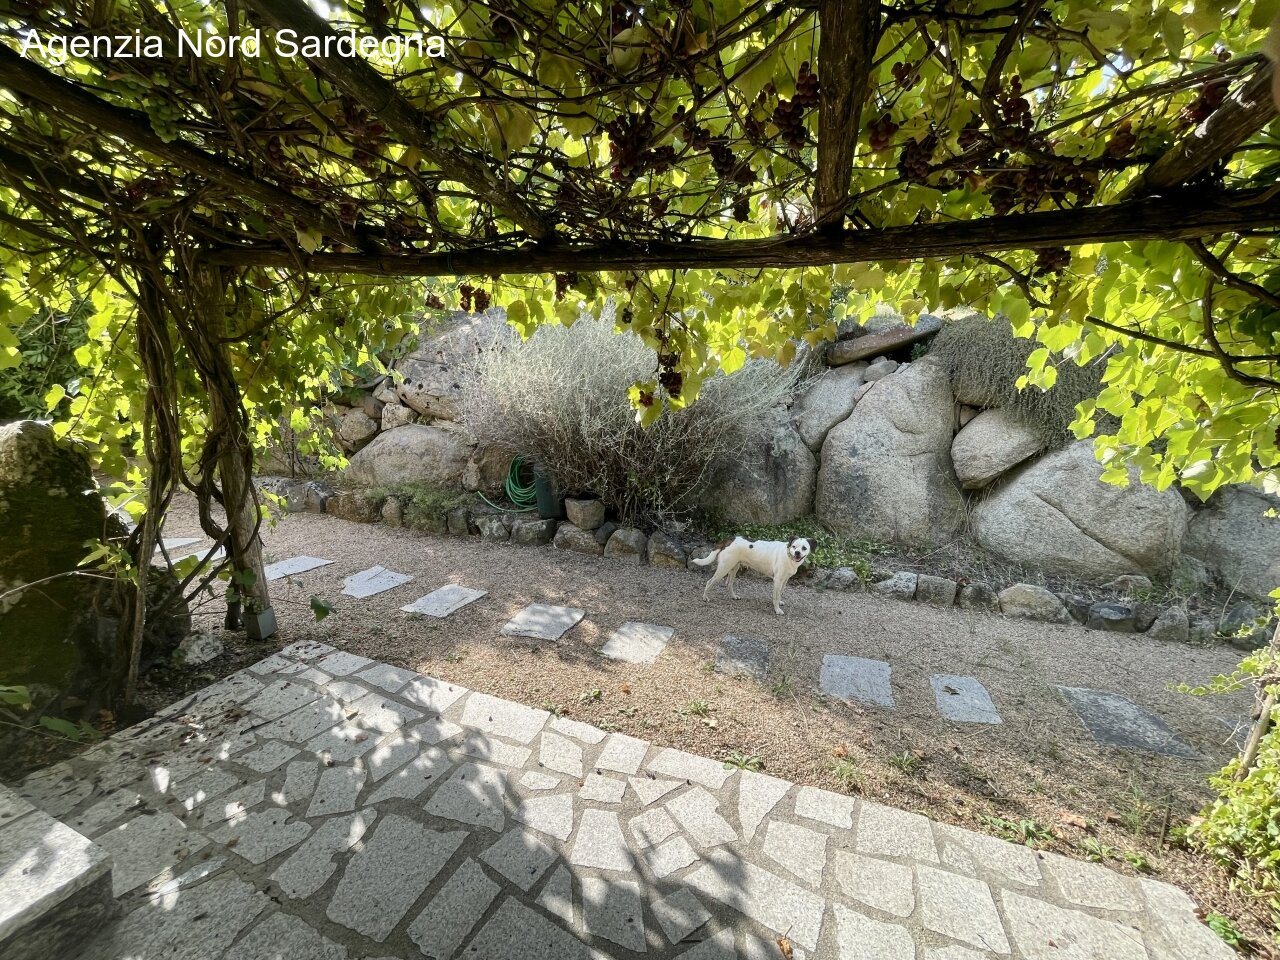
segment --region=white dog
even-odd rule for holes
[[[806,538],[796,538],[789,542],[773,541],[750,541],[742,537],[737,538],[715,550],[705,558],[692,560],[693,565],[707,566],[718,559],[717,570],[704,587],[704,600],[709,601],[709,587],[726,578],[731,597],[738,599],[734,586],[735,577],[741,568],[746,567],[773,577],[773,604],[776,615],[784,615],[782,592],[787,582],[797,571],[812,549]]]

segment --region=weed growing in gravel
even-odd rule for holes
[[[579,694],[578,699],[581,704],[588,704],[600,702],[603,698],[603,691],[598,688],[593,688]]]
[[[758,772],[764,769],[764,762],[762,758],[753,754],[746,754],[735,750],[729,752],[724,761],[724,768],[729,769],[739,769]]]
[[[791,678],[784,675],[770,686],[770,691],[774,697],[781,697],[791,695],[794,691],[794,684]]]
[[[563,715],[563,709],[560,704],[550,701],[543,701],[540,705],[542,709],[554,716],[559,717]]]
[[[1145,835],[1148,831],[1151,820],[1158,812],[1156,807],[1149,802],[1141,787],[1135,782],[1131,782],[1125,794],[1126,807],[1119,815],[1122,822],[1132,833],[1136,837]]]
[[[920,767],[922,763],[920,756],[909,750],[905,750],[894,754],[890,758],[890,764],[903,773],[909,775],[913,775]]]
[[[710,703],[703,699],[694,699],[687,704],[679,711],[683,714],[701,717],[706,717],[710,715],[712,708]]]
[[[1039,844],[1046,844],[1054,838],[1052,830],[1043,826],[1033,819],[1023,819],[1015,823],[997,816],[979,816],[980,821],[997,832],[1002,838],[1034,848]]]
[[[841,757],[833,760],[827,769],[845,792],[854,792],[860,789],[862,776],[855,762],[847,757]]]
[[[1116,852],[1114,848],[1092,837],[1086,837],[1079,844],[1080,848],[1084,851],[1088,860],[1098,862],[1115,858]]]
[[[1245,944],[1245,939],[1227,917],[1215,911],[1209,911],[1204,918],[1205,923],[1226,943],[1233,948],[1242,948]]]

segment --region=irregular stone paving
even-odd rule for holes
[[[378,565],[345,578],[342,594],[359,599],[367,598],[390,590],[412,580],[412,575],[396,573]]]
[[[1175,887],[1029,849],[861,799],[794,784],[572,721],[314,643],[299,643],[206,688],[71,760],[32,775],[20,789],[29,801],[80,830],[111,853],[124,915],[87,942],[83,960],[385,960],[392,957],[473,960],[612,959],[779,960],[778,937],[787,938],[794,957],[842,960],[1226,960],[1234,954],[1195,916],[1195,904]]]
[[[401,608],[405,612],[425,615],[440,618],[446,617],[465,606],[485,596],[487,592],[454,584],[450,584],[436,590]]]
[[[287,577],[301,574],[324,566],[331,565],[334,561],[326,559],[306,556],[297,556],[272,563],[264,568],[264,576],[267,581],[275,581]]]
[[[559,640],[565,633],[583,619],[585,611],[577,608],[540,604],[529,604],[501,629],[504,635],[551,641]]]
[[[674,634],[674,628],[639,622],[626,622],[613,632],[599,650],[602,655],[614,659],[632,663],[653,663]]]
[[[820,689],[825,693],[840,699],[850,699],[878,706],[891,707],[895,705],[890,679],[891,667],[886,662],[858,657],[827,654],[823,657],[820,673]]]
[[[1101,745],[1146,751],[1189,759],[1196,757],[1195,752],[1186,744],[1159,718],[1137,706],[1118,694],[1094,689],[1063,687],[1057,688],[1080,718],[1095,741]]]

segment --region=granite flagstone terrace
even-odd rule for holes
[[[1195,918],[1193,901],[1170,885],[1035,851],[864,800],[794,784],[606,731],[314,643],[298,643],[173,705],[148,721],[25,780],[19,792],[37,807],[79,829],[112,855],[114,884],[125,914],[86,943],[82,960],[173,958],[196,960],[373,960],[420,957],[531,960],[542,958],[778,958],[783,937],[797,958],[844,960],[1226,960],[1233,952]]]

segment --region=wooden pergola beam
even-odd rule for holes
[[[442,148],[432,135],[430,119],[406,100],[394,85],[363,59],[335,55],[308,57],[308,61],[337,87],[385,124],[403,144],[417,148],[425,158],[438,166],[449,178],[463,184],[475,192],[476,196],[507,216],[537,240],[551,236],[552,228],[546,218],[516,194],[511,184],[501,180],[481,161],[457,149]],[[275,29],[295,29],[299,36],[338,37],[331,25],[303,0],[248,0],[248,5]]]
[[[1222,158],[1230,154],[1246,140],[1265,127],[1277,114],[1277,106],[1272,96],[1273,66],[1264,62],[1261,67],[1236,86],[1217,110],[1147,168],[1139,178],[1126,189],[1121,199],[1162,192],[1187,182],[1209,169]]]
[[[320,253],[303,257],[285,248],[224,248],[210,253],[211,262],[232,266],[260,266],[303,269],[317,273],[381,276],[497,276],[571,271],[586,272],[668,269],[756,269],[822,266],[843,263],[961,257],[970,254],[1094,243],[1160,239],[1177,240],[1208,237],[1236,231],[1280,227],[1280,193],[1256,190],[1227,192],[1196,191],[1098,207],[893,227],[883,229],[750,240],[705,240],[577,245],[565,242],[554,246],[531,245],[503,250],[483,249],[426,254],[376,255],[358,253]]]
[[[880,4],[874,0],[822,0],[819,7],[820,35],[818,65],[820,79],[819,100],[819,123],[816,180],[814,192],[815,219],[819,229],[829,232],[841,230],[852,177],[853,160],[861,127],[862,108],[868,91],[871,69],[880,32]]]

